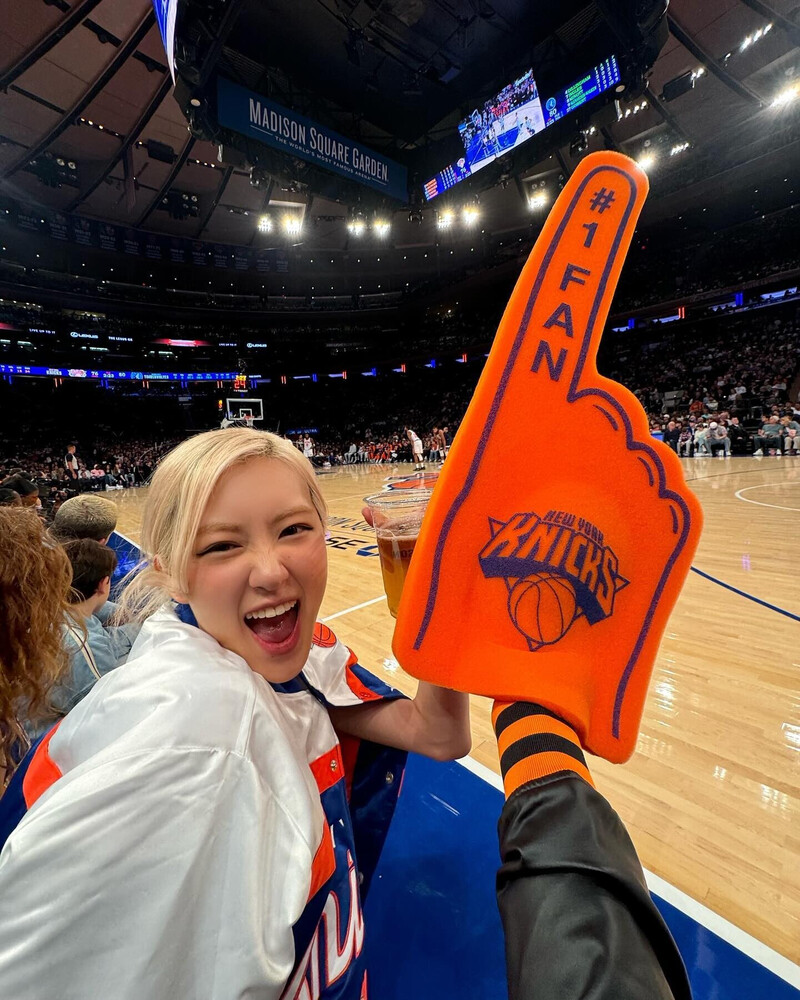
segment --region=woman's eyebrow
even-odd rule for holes
[[[197,536],[218,532],[233,533],[239,533],[243,530],[240,525],[232,523],[213,522],[202,526],[198,529]]]
[[[197,537],[204,535],[215,533],[232,533],[241,534],[244,530],[241,524],[236,523],[218,522],[211,522],[202,526],[198,529]],[[302,504],[280,512],[272,519],[272,523],[276,523],[297,516],[312,516],[315,512],[314,506]]]
[[[303,504],[291,508],[278,514],[273,520],[274,523],[290,518],[298,516],[310,516],[315,514],[315,509],[310,505]]]

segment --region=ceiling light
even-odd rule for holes
[[[545,207],[548,201],[547,194],[543,191],[539,191],[532,195],[529,200],[529,205],[530,209],[535,210]]]
[[[442,229],[449,228],[452,224],[454,220],[454,215],[453,210],[447,209],[438,214],[437,223],[438,228]]]
[[[800,84],[796,83],[788,87],[778,93],[771,103],[770,107],[775,108],[785,107],[797,99],[800,89]]]
[[[679,154],[689,148],[690,144],[687,140],[686,142],[679,143],[673,146],[670,151],[670,156],[674,156]]]
[[[467,226],[472,226],[478,222],[480,215],[479,209],[474,206],[468,206],[463,209],[462,218],[463,223]]]
[[[271,217],[267,215],[262,215],[259,220],[258,225],[258,230],[261,232],[268,233],[272,231],[273,226]]]
[[[747,35],[740,44],[739,49],[739,53],[743,52],[751,46],[763,38],[771,30],[773,26],[771,22],[758,29],[751,35]]]
[[[638,158],[637,162],[641,169],[647,172],[654,166],[656,159],[652,153],[646,153]]]
[[[302,229],[302,223],[300,217],[291,215],[284,216],[283,223],[284,229],[287,234],[291,236],[299,235]]]

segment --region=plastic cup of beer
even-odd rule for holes
[[[389,490],[363,498],[372,513],[377,539],[383,581],[390,613],[396,619],[405,579],[428,502],[432,493],[429,489]]]

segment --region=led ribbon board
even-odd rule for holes
[[[214,372],[192,373],[124,371],[96,370],[80,368],[67,368],[40,366],[6,365],[0,363],[0,375],[43,376],[113,380],[158,381],[176,381],[180,382],[197,381],[233,381],[239,373],[233,372]]]

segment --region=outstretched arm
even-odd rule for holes
[[[502,865],[497,878],[498,902],[504,927],[510,1000],[581,997],[603,1000],[691,1000],[691,990],[680,954],[648,891],[638,857],[624,825],[604,797],[595,789],[575,732],[553,714],[531,703],[496,703],[493,714],[507,799],[499,824]]]
[[[471,747],[469,711],[469,696],[420,681],[415,698],[367,704],[351,707],[329,709],[331,718],[337,730],[359,738],[419,753],[440,761],[466,756]]]

